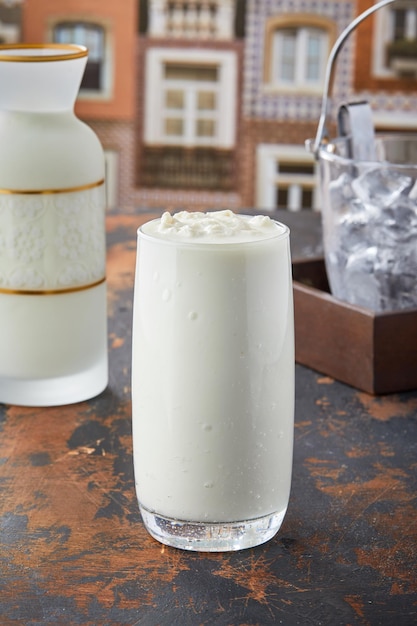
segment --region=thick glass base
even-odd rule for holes
[[[87,370],[71,375],[54,378],[38,379],[24,379],[0,378],[0,402],[6,404],[38,407],[65,405],[83,401],[95,397],[105,389],[108,383],[108,367],[107,358],[103,358],[101,361]]]
[[[140,505],[139,506],[143,521],[149,533],[157,540],[166,545],[186,550],[208,552],[218,552],[235,551],[249,548],[259,545],[268,541],[277,533],[285,516],[286,510],[259,518],[244,521],[215,523],[203,522],[190,522],[167,518],[152,512]]]

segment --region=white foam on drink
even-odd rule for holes
[[[285,228],[273,220],[269,216],[259,215],[251,217],[236,214],[230,210],[209,212],[193,212],[183,211],[173,214],[165,212],[160,219],[151,221],[144,225],[142,231],[146,234],[177,242],[220,243],[237,243],[263,240],[277,235],[277,231],[285,232]]]

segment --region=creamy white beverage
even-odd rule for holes
[[[237,549],[265,541],[277,531],[287,508],[290,489],[293,441],[294,387],[294,348],[292,288],[288,228],[264,216],[246,217],[227,211],[206,213],[166,213],[159,219],[146,223],[139,232],[134,309],[132,387],[135,478],[138,498],[145,523],[156,516],[161,530],[161,519],[201,524],[206,534],[208,528],[212,539],[199,537],[196,547],[192,542],[172,541],[154,528],[151,533],[163,542],[191,549]],[[237,543],[232,537],[229,543],[213,540],[213,527],[227,535],[227,527],[247,521],[255,536]],[[256,534],[256,523],[251,521],[261,520],[268,528],[267,535]]]

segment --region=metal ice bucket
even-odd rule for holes
[[[315,141],[306,142],[307,148],[313,152],[319,163],[324,255],[331,292],[335,297],[352,304],[362,306],[377,312],[417,308],[417,135],[374,135],[368,103],[355,103],[341,108],[339,114],[339,131],[345,131],[340,137],[330,140],[324,139],[328,105],[328,92],[333,64],[345,39],[360,22],[373,12],[396,0],[383,0],[357,17],[338,39],[330,55],[327,69],[321,116]]]

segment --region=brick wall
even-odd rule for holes
[[[304,145],[305,140],[316,136],[317,124],[310,122],[297,122],[273,120],[247,119],[243,122],[242,129],[242,144],[240,152],[240,179],[241,205],[244,207],[255,207],[256,167],[256,152],[258,144],[283,144]]]
[[[372,92],[384,91],[390,93],[399,93],[405,95],[417,91],[417,80],[409,78],[378,78],[373,75],[371,65],[373,53],[372,51],[375,25],[375,15],[371,15],[358,26],[356,35],[357,39],[354,72],[354,87],[356,91],[365,90]],[[374,4],[373,0],[357,0],[357,14],[361,13]]]

